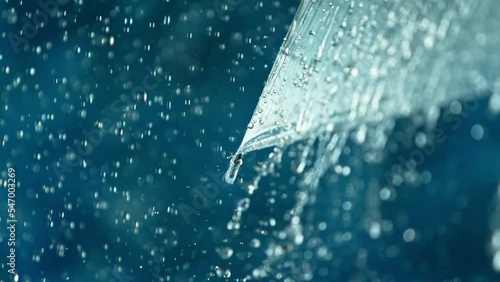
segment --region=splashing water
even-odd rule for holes
[[[338,164],[349,136],[353,136],[354,141],[376,151],[382,151],[397,118],[422,115],[428,129],[432,129],[440,114],[440,107],[457,99],[469,99],[475,96],[491,94],[490,108],[494,113],[500,110],[500,59],[498,30],[500,30],[500,7],[494,0],[478,1],[459,0],[451,1],[359,1],[303,0],[281,48],[239,148],[232,159],[224,179],[229,183],[234,183],[244,154],[271,146],[276,148],[260,166],[257,174],[246,187],[250,197],[257,188],[259,181],[265,176],[273,173],[276,165],[280,163],[283,150],[298,141],[303,143],[297,153],[295,170],[301,177],[296,202],[285,218],[290,222],[280,238],[287,238],[286,250],[290,251],[305,240],[301,216],[306,205],[311,201],[320,179],[330,167],[335,167],[335,173],[347,175],[351,169]],[[261,266],[253,271],[252,278],[264,278],[271,271],[269,266],[283,254],[275,249],[284,246],[269,244],[267,258]],[[248,208],[251,199],[245,197],[238,206],[232,219],[228,224],[228,229],[238,229],[242,212]]]

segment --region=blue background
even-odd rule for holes
[[[299,1],[238,2],[220,15],[215,11],[219,1],[96,1],[61,4],[58,9],[66,14],[49,18],[19,53],[15,53],[6,34],[21,32],[25,13],[35,14],[41,8],[35,3],[19,2],[2,3],[0,54],[0,141],[8,137],[0,152],[3,180],[9,166],[17,170],[17,269],[23,281],[214,281],[226,280],[215,276],[214,265],[231,268],[230,282],[247,274],[264,258],[264,246],[257,250],[248,247],[260,219],[278,218],[278,227],[283,225],[279,217],[292,205],[295,188],[278,189],[281,196],[271,208],[267,201],[272,190],[292,177],[287,165],[280,169],[279,179],[265,179],[243,219],[244,225],[238,234],[225,229],[237,200],[244,196],[241,184],[230,186],[220,182],[230,155],[238,146],[288,26],[292,20]],[[368,188],[359,192],[353,200],[352,220],[346,222],[332,215],[347,197],[342,185],[351,178],[384,180],[384,173],[397,163],[399,155],[408,156],[415,148],[412,132],[405,132],[410,120],[399,120],[390,140],[399,141],[400,153],[390,153],[377,165],[363,165],[349,176],[322,180],[317,203],[311,209],[314,215],[310,222],[328,221],[328,228],[318,235],[334,249],[333,259],[327,261],[294,259],[311,265],[317,281],[439,281],[498,281],[499,276],[493,272],[489,247],[491,232],[489,225],[495,206],[494,197],[499,184],[500,136],[498,132],[499,119],[486,111],[487,100],[483,98],[457,128],[441,117],[438,126],[449,136],[417,169],[432,173],[432,182],[419,185],[404,183],[397,190],[397,198],[381,204],[381,216],[394,223],[393,230],[375,241],[369,237],[362,223],[367,211]],[[112,126],[92,148],[59,178],[53,164],[66,164],[71,152],[88,140],[83,131],[98,131],[98,122],[111,121]],[[163,70],[160,83],[147,93],[147,99],[133,91],[150,73],[145,66]],[[178,212],[181,205],[194,207],[198,192],[208,188],[214,194],[188,220]],[[257,152],[246,157],[241,176],[247,182],[253,174],[252,166],[268,152]],[[410,227],[418,230],[419,240],[411,244],[403,243],[402,232]],[[229,260],[222,260],[215,248],[223,245],[232,247],[236,254]],[[470,131],[473,124],[482,124],[486,136],[480,141],[473,140]],[[347,243],[339,243],[333,239],[338,232],[350,232],[353,238]],[[355,264],[362,248],[369,254],[365,268]],[[2,227],[1,257],[7,254],[6,233]],[[8,282],[6,260],[2,258],[0,278]],[[125,100],[125,111],[113,111],[113,102]],[[392,258],[386,255],[389,246],[397,246],[400,255]],[[272,239],[273,234],[260,236],[263,246]],[[5,225],[6,209],[0,213],[1,224]],[[0,202],[6,202],[7,192],[0,193]],[[305,280],[300,273],[291,275],[298,281]],[[308,246],[297,249],[298,254],[306,253]],[[108,44],[113,35],[114,45]]]

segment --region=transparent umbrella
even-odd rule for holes
[[[231,161],[225,180],[232,183],[242,162],[242,156],[250,151],[276,146],[284,147],[297,141],[316,137],[325,133],[344,131],[379,124],[386,120],[407,116],[416,112],[423,113],[430,127],[439,116],[439,107],[448,102],[471,95],[489,94],[499,85],[500,59],[500,37],[498,33],[500,29],[500,7],[494,0],[478,1],[355,1],[303,0],[277,57],[240,146]],[[492,108],[498,108],[498,95],[492,101]]]

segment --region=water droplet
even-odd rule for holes
[[[228,268],[224,268],[217,266],[215,266],[215,272],[217,276],[217,277],[224,278],[229,278],[231,276],[231,272]]]
[[[234,253],[233,249],[232,249],[228,247],[218,247],[217,246],[216,251],[221,258],[225,260],[226,260],[232,257],[233,253]]]

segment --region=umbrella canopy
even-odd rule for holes
[[[476,1],[461,0],[447,1],[408,1],[404,0],[384,1],[355,1],[303,0],[278,55],[240,146],[232,160],[226,178],[227,183],[234,181],[242,156],[250,151],[276,146],[283,146],[329,132],[350,130],[423,111],[430,123],[439,117],[439,107],[454,100],[473,95],[492,93],[495,83],[499,89],[500,55],[500,6],[494,0]]]

